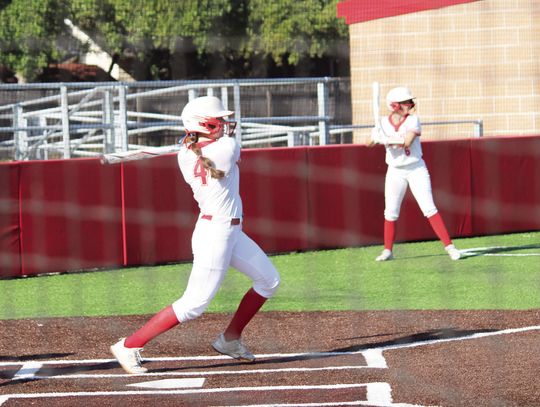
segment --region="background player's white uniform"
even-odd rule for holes
[[[460,258],[460,254],[453,244],[441,216],[438,212],[433,200],[430,176],[422,156],[422,151],[420,139],[421,131],[421,125],[417,116],[410,113],[415,106],[414,97],[407,87],[396,87],[389,91],[386,98],[386,104],[391,112],[389,116],[382,118],[372,132],[372,136],[368,146],[376,144],[384,144],[386,148],[385,160],[388,166],[385,182],[384,241],[384,250],[375,260],[384,261],[393,259],[392,249],[395,235],[395,225],[400,213],[400,208],[408,186],[409,186],[424,215],[428,220],[437,235],[444,245],[446,250],[452,259],[456,260]]]
[[[421,129],[420,121],[416,115],[408,115],[399,123],[392,123],[389,116],[382,119],[381,124],[382,131],[389,137],[405,139],[407,133],[412,131],[418,134],[414,139],[410,147],[406,148],[401,146],[391,145],[386,146],[386,161],[388,168],[385,183],[385,219],[392,221],[398,220],[402,201],[409,186],[425,217],[429,217],[436,213],[437,209],[433,201],[430,178],[427,168],[423,159],[420,139]]]
[[[236,268],[253,280],[253,289],[266,299],[273,295],[279,284],[280,279],[277,271],[261,248],[242,231],[242,203],[239,193],[239,183],[240,175],[237,162],[240,158],[240,146],[234,137],[222,137],[215,141],[201,142],[203,155],[212,160],[217,168],[225,172],[225,176],[220,179],[212,178],[202,166],[197,156],[185,144],[178,153],[178,163],[184,178],[191,187],[201,211],[192,236],[192,247],[194,258],[192,271],[184,295],[172,305],[180,322],[195,318],[203,312],[217,292],[229,266]]]

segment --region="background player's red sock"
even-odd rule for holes
[[[163,309],[155,315],[141,328],[125,340],[125,346],[129,348],[141,348],[149,341],[158,335],[166,331],[179,324],[179,322],[173,310],[172,305],[170,305]]]
[[[239,305],[229,325],[224,332],[224,336],[227,341],[234,340],[240,338],[242,331],[266,301],[268,299],[255,292],[255,291],[252,287],[244,296]]]
[[[392,251],[394,241],[395,237],[395,227],[396,221],[390,221],[385,219],[384,224],[384,248],[389,250]]]
[[[453,243],[452,242],[445,225],[441,216],[438,212],[427,219],[430,220],[429,221],[433,229],[438,237],[443,243],[445,247]]]

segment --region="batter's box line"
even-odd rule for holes
[[[289,373],[300,372],[309,372],[339,370],[372,369],[384,369],[388,368],[386,361],[382,354],[382,350],[376,349],[365,350],[360,352],[366,361],[366,365],[331,366],[317,367],[311,367],[264,369],[234,370],[203,371],[183,372],[178,371],[166,372],[151,372],[139,375],[125,374],[78,374],[50,375],[46,376],[37,374],[44,364],[53,365],[57,363],[51,361],[33,362],[25,362],[21,368],[14,376],[11,380],[37,380],[60,379],[102,379],[119,377],[142,376],[176,376],[174,377],[198,376],[202,375],[207,376],[251,374]],[[187,358],[182,357],[180,358],[169,357],[165,358],[153,358],[145,359],[145,361],[158,361],[156,362],[185,360]],[[331,355],[357,355],[359,352],[332,352]],[[319,358],[321,354],[309,354]],[[92,362],[92,360],[78,361],[79,362],[88,362]],[[279,359],[284,355],[278,354]],[[95,359],[92,363],[96,363]]]
[[[161,377],[166,376],[181,377],[215,376],[238,375],[261,374],[286,373],[319,372],[328,371],[371,369],[371,367],[363,366],[350,366],[330,366],[315,368],[287,368],[265,369],[236,370],[203,371],[183,372],[179,371],[161,372],[149,372],[141,374],[76,374],[54,375],[44,376],[40,375],[36,375],[30,378],[26,375],[25,380],[73,379],[104,379],[130,377]]]
[[[286,404],[282,406],[316,406],[363,405],[377,407],[420,407],[416,405],[400,403],[393,404],[390,384],[381,382],[374,383],[348,384],[316,385],[286,386],[270,386],[248,387],[202,389],[166,390],[154,391],[121,391],[109,392],[105,391],[93,392],[70,392],[48,393],[22,394],[13,394],[0,396],[0,406],[7,401],[11,399],[24,399],[80,397],[140,396],[157,395],[182,395],[205,394],[215,394],[231,392],[248,392],[291,391],[338,390],[358,388],[366,388],[367,392],[366,400],[323,404],[319,403],[315,404]]]
[[[298,358],[313,359],[337,356],[350,356],[362,354],[367,364],[365,367],[372,368],[387,368],[386,362],[380,349],[375,348],[359,351],[327,352],[284,353],[262,354],[256,354],[257,359],[291,359]],[[215,356],[197,356],[175,357],[157,357],[141,358],[145,362],[172,362],[199,361],[231,360],[230,356]],[[71,365],[100,364],[113,362],[117,359],[85,359],[81,360],[50,360],[35,362],[44,365]],[[5,366],[18,366],[29,363],[34,363],[34,361],[17,362],[0,362],[0,367]]]

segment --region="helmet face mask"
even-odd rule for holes
[[[201,129],[205,129],[197,132],[203,133],[205,137],[209,138],[216,139],[224,135],[230,136],[234,133],[236,126],[236,122],[232,121],[225,121],[222,117],[218,118],[207,118],[199,122],[198,125]]]

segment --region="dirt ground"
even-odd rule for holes
[[[144,375],[126,375],[109,353],[109,346],[142,325],[149,316],[102,318],[58,318],[0,321],[0,403],[1,407],[24,406],[154,406],[368,405],[372,406],[409,405],[434,406],[540,406],[540,310],[524,311],[439,311],[317,312],[307,313],[265,312],[258,314],[245,331],[244,342],[257,357],[255,363],[244,363],[216,354],[209,345],[228,323],[229,314],[208,314],[171,330],[148,344],[142,354],[148,373]]]

